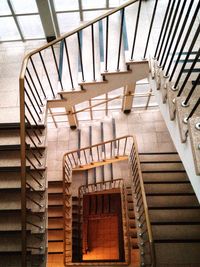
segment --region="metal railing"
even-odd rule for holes
[[[92,167],[94,167],[100,163],[104,163],[109,162],[113,160],[122,160],[127,158],[130,151],[129,146],[129,144],[132,140],[132,136],[126,135],[128,136],[125,136],[110,140],[103,142],[90,146],[89,146],[66,153],[65,156],[67,164],[73,169],[82,169],[80,168],[88,169]]]
[[[86,69],[82,51],[82,35],[88,30],[90,31],[91,53],[91,64],[92,68],[89,80],[95,81],[101,75],[97,72],[97,68],[95,58],[97,51],[95,44],[96,27],[98,23],[104,24],[105,37],[104,58],[104,63],[103,72],[112,71],[120,71],[121,65],[123,38],[123,28],[125,24],[125,18],[128,7],[132,5],[137,5],[137,1],[133,0],[124,4],[89,22],[82,25],[76,29],[37,49],[25,56],[22,64],[19,81],[20,93],[20,128],[21,150],[21,183],[22,231],[22,266],[25,267],[27,265],[26,260],[27,249],[26,238],[26,233],[27,201],[28,203],[26,186],[27,180],[27,164],[30,164],[40,177],[44,176],[37,164],[41,164],[40,156],[33,152],[34,162],[27,152],[26,142],[38,150],[42,142],[42,133],[41,126],[45,124],[46,118],[46,105],[48,99],[56,99],[58,90],[65,91],[68,87],[72,90],[79,87],[78,83],[86,81],[85,74],[90,72]],[[110,42],[111,38],[110,25],[112,24],[113,18],[117,13],[121,22],[119,28],[119,39],[115,41],[118,45],[118,50],[114,56],[112,53],[112,60],[109,56],[111,46]],[[77,65],[79,64],[81,76],[80,80],[76,79],[78,68],[75,74],[73,67],[72,56],[74,47],[78,50]],[[62,52],[66,60],[65,75],[61,72],[59,61]],[[133,28],[134,36],[133,47],[130,59],[133,60],[134,56],[134,50],[135,42],[138,37],[137,29]],[[149,44],[149,37],[151,33],[152,23],[146,36],[144,57]],[[109,62],[116,58],[116,66],[112,70]],[[38,177],[31,173],[31,177],[39,183]],[[64,80],[64,76],[68,77],[68,85]],[[152,17],[153,24],[155,12]]]
[[[139,229],[138,240],[139,240],[138,244],[140,249],[140,253],[141,261],[142,266],[150,265],[151,267],[155,267],[156,265],[155,250],[152,232],[148,208],[145,191],[143,182],[142,173],[140,167],[140,163],[139,159],[137,146],[136,141],[134,141],[131,150],[129,158],[129,161],[131,169],[131,175],[132,189],[134,193],[135,197],[135,203],[137,216],[136,217],[137,222],[137,226]]]
[[[85,165],[88,166],[88,161],[84,159],[86,155],[91,158],[99,158],[94,153],[98,153],[107,146],[112,150],[114,149],[114,144],[116,144],[115,150],[119,152],[115,156],[121,158],[119,157],[126,155],[126,159],[130,158],[130,165],[132,172],[132,177],[133,189],[136,195],[136,199],[138,207],[139,218],[138,219],[140,227],[140,231],[139,235],[140,239],[139,246],[141,251],[142,259],[145,260],[146,254],[143,258],[144,253],[143,249],[148,247],[148,254],[150,258],[151,264],[152,267],[155,266],[155,257],[154,246],[147,204],[141,173],[137,147],[135,139],[133,136],[128,135],[101,143],[88,147],[77,150],[71,151],[65,154],[63,158],[63,179],[64,181],[63,186],[64,194],[67,195],[67,199],[70,198],[68,194],[70,194],[69,188],[71,181],[71,177],[73,169],[76,170],[77,167],[80,167],[80,162],[83,169],[84,169]],[[81,199],[81,196],[88,193],[102,191],[120,187],[122,191],[121,192],[123,196],[123,207],[125,208],[124,204],[125,202],[125,193],[124,184],[122,187],[121,184],[123,183],[121,179],[114,180],[109,181],[105,181],[97,183],[85,185],[79,188],[79,199]],[[72,238],[72,229],[69,235],[69,230],[71,226],[71,220],[69,220],[69,217],[66,217],[69,222],[69,227],[66,229],[68,230],[65,234],[66,238]],[[68,204],[65,208],[65,213],[68,216],[69,208],[69,203],[64,201],[64,205]],[[72,243],[68,239],[70,246],[67,247],[67,251],[69,250]],[[127,222],[127,212],[125,212],[123,216],[126,217]],[[109,163],[110,158],[106,156],[106,159]],[[128,244],[128,239],[126,239],[124,244]],[[113,153],[109,152],[109,156],[113,156]],[[128,254],[126,253],[126,259],[128,259]],[[104,160],[104,158],[100,158],[100,160]],[[93,160],[90,164],[94,164]],[[80,201],[79,206],[82,205]],[[140,244],[145,244],[145,246],[141,245]]]
[[[38,176],[43,177],[43,171],[38,166],[41,162],[39,155],[31,150],[27,151],[27,143],[39,151],[42,141],[42,132],[41,127],[45,124],[46,116],[46,104],[48,99],[56,99],[58,90],[64,91],[68,89],[73,90],[77,88],[83,89],[84,82],[97,80],[99,77],[104,78],[97,71],[97,67],[95,59],[97,52],[94,40],[96,34],[95,30],[97,23],[102,23],[104,27],[105,36],[103,72],[114,71],[119,72],[122,68],[120,63],[122,58],[123,36],[123,30],[128,12],[129,7],[133,5],[137,8],[137,13],[136,17],[132,16],[132,44],[129,49],[130,53],[129,60],[133,61],[136,54],[136,45],[141,32],[139,32],[139,25],[141,22],[141,11],[144,4],[142,0],[132,0],[81,26],[74,30],[28,54],[24,59],[22,65],[19,82],[20,90],[20,127],[21,149],[21,177],[22,237],[22,266],[26,267],[26,256],[27,252],[26,235],[27,200],[27,175],[29,175],[35,180],[39,181]],[[180,58],[186,47],[186,43],[191,40],[187,55],[179,74],[175,82],[174,89],[177,89],[185,70],[185,66],[190,58],[198,39],[200,30],[200,26],[197,26],[193,38],[189,38],[194,28],[200,5],[199,1],[192,14],[193,6],[195,1],[190,0],[187,9],[184,0],[180,6],[176,1],[168,1],[162,25],[160,34],[155,51],[155,57],[161,66],[166,71],[166,75],[170,75],[169,79],[170,81],[174,78]],[[155,0],[149,24],[145,30],[145,35],[142,34],[144,46],[140,52],[137,51],[137,57],[146,57],[152,33],[152,27],[156,16],[157,8],[159,1]],[[88,30],[90,31],[91,53],[90,64],[92,67],[90,71],[86,69],[86,66],[82,51],[82,35]],[[110,40],[112,39],[110,28],[115,14],[118,14],[120,24],[118,29],[119,35],[116,41],[117,50],[110,59],[109,52],[111,48]],[[76,61],[80,68],[80,79],[76,78],[78,70],[74,73],[72,58],[75,46],[79,55]],[[59,60],[61,51],[60,47],[63,47],[63,56],[66,60],[65,74],[61,73],[59,66]],[[199,84],[199,75],[195,80],[190,92],[184,102],[185,107]],[[179,41],[187,21],[189,21],[189,25],[180,46]],[[192,117],[199,106],[199,98],[188,117]],[[35,170],[36,176],[31,172],[27,172],[27,164],[31,165],[31,168]],[[179,25],[179,17],[183,18],[182,26]],[[111,61],[116,60],[115,66],[111,67]],[[188,73],[191,73],[196,64],[194,62],[191,69]],[[66,75],[69,82],[63,80]],[[179,52],[177,59],[175,60],[175,55]],[[86,81],[86,73],[90,75]],[[199,60],[196,55],[195,62]],[[173,69],[171,64],[175,61]],[[79,162],[79,156],[75,161]],[[181,88],[179,95],[183,92]],[[105,154],[102,158],[106,159]],[[81,165],[81,161],[77,164]],[[181,11],[186,10],[186,13]],[[80,87],[79,82],[82,82]],[[166,61],[169,57],[171,59]]]

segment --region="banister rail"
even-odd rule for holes
[[[95,167],[99,162],[105,162],[109,160],[122,159],[120,160],[127,159],[127,158],[130,151],[128,144],[130,141],[132,144],[133,137],[130,135],[126,135],[128,136],[124,136],[114,139],[103,142],[90,146],[89,146],[68,152],[63,155],[66,159],[66,160],[72,169],[75,168],[82,168],[84,167],[86,169],[91,167],[91,166]]]

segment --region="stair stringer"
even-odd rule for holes
[[[147,78],[149,74],[149,63],[146,59],[142,61],[132,62],[128,62],[129,70],[120,72],[105,73],[101,74],[105,77],[105,81],[97,82],[89,82],[80,84],[83,88],[83,90],[77,90],[70,92],[63,91],[59,93],[63,98],[62,100],[56,100],[58,99],[48,101],[48,108],[59,107],[64,107],[70,110],[74,106],[90,99],[101,95],[124,86],[128,84],[133,84],[140,80]]]
[[[159,107],[171,136],[171,137],[176,148],[182,161],[193,188],[197,197],[199,202],[200,202],[200,181],[199,177],[196,173],[193,156],[192,152],[192,148],[189,137],[186,141],[186,142],[183,143],[181,142],[179,126],[177,114],[175,115],[174,120],[170,120],[170,114],[169,112],[170,108],[168,100],[164,103],[163,102],[163,98],[162,94],[159,89],[158,91],[157,88],[156,81],[154,80],[150,77],[149,80],[152,88],[157,100]]]

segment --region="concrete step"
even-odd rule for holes
[[[170,162],[180,162],[180,158],[178,154],[176,153],[148,153],[150,154],[146,153],[141,153],[140,152],[139,157],[141,163],[148,162],[167,162],[165,163]]]
[[[153,210],[149,210],[149,212],[151,223],[159,224],[160,223],[169,223],[188,222],[195,223],[195,222],[199,223],[200,221],[200,208],[198,209],[189,209],[185,208],[183,209],[167,209],[161,210],[163,209]]]
[[[185,225],[179,224],[178,223],[174,225],[154,225],[152,226],[153,236],[155,241],[164,240],[172,241],[177,240],[181,241],[182,240],[195,240],[194,243],[197,239],[198,240],[200,244],[200,223],[199,225],[195,225],[189,224],[189,223]]]
[[[146,194],[160,194],[164,193],[169,194],[179,194],[183,193],[187,194],[194,193],[193,189],[192,188],[190,183],[175,184],[173,183],[169,184],[163,183],[155,184],[145,184],[145,190]]]
[[[48,206],[62,205],[61,206],[63,205],[63,196],[60,192],[60,194],[55,193],[57,194],[49,194],[48,197]]]
[[[48,194],[55,193],[63,193],[63,182],[61,181],[55,181],[53,182],[48,182]]]
[[[51,253],[63,253],[64,249],[64,242],[62,241],[55,242],[57,241],[53,242],[48,242],[48,251],[49,255]]]
[[[183,182],[188,181],[188,178],[186,172],[182,172],[183,171],[179,172],[148,172],[144,173],[143,171],[142,175],[144,182],[178,182]]]
[[[48,217],[50,218],[54,217],[58,218],[62,218],[63,216],[63,206],[59,205],[57,206],[49,206],[48,209]]]
[[[48,241],[63,241],[64,237],[64,231],[62,230],[53,230],[49,229],[48,232]]]
[[[168,171],[172,172],[173,171],[184,171],[184,168],[181,162],[179,163],[180,162],[172,163],[161,163],[157,162],[153,163],[149,162],[151,163],[147,162],[149,163],[141,163],[141,168],[142,172],[149,172],[164,171],[162,172]]]
[[[147,203],[149,208],[168,208],[179,207],[184,208],[191,207],[198,208],[199,206],[198,200],[197,199],[195,195],[189,196],[178,196],[174,195],[176,196],[165,197],[167,196],[147,196]]]
[[[64,218],[48,218],[48,229],[61,229],[59,230],[63,229],[64,224],[63,219]]]
[[[21,208],[21,195],[20,191],[14,191],[2,190],[0,196],[0,210],[20,210]],[[31,211],[36,212],[40,211],[41,212],[45,210],[45,198],[43,199],[40,198],[37,194],[33,193],[29,195],[36,201],[42,205],[44,206],[41,208],[34,203],[29,200],[28,200],[27,204],[27,208],[33,210]]]
[[[169,264],[174,267],[177,266],[196,266],[194,267],[200,266],[200,257],[199,253],[200,249],[200,243],[191,243],[187,242],[177,243],[176,242],[172,243],[167,242],[165,243],[155,243],[156,258],[158,265],[158,266],[162,266],[159,264],[165,264],[165,266]]]

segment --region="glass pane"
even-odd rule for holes
[[[102,15],[108,11],[106,10],[101,10],[97,11],[87,11],[83,12],[83,15],[84,21],[88,21],[96,18]]]
[[[12,5],[14,10],[16,14],[23,13],[21,14],[28,13],[38,13],[38,9],[36,3],[36,1],[34,0],[11,0]]]
[[[109,7],[116,7],[120,5],[120,0],[109,0]]]
[[[60,0],[54,0],[55,10],[58,11],[74,10],[78,10],[79,9],[78,0],[64,0],[66,1]]]
[[[83,9],[87,9],[98,8],[105,8],[106,6],[106,1],[104,0],[99,1],[89,0],[82,0],[82,5]]]
[[[28,16],[22,16],[18,17],[18,20],[23,34],[25,39],[34,38],[43,38],[45,37],[41,21],[39,15],[30,15]]]
[[[65,13],[57,14],[58,20],[60,31],[61,33],[65,33],[69,31],[70,30],[74,29],[79,26],[80,21],[79,12],[75,12],[71,13],[71,12],[69,13]]]
[[[0,15],[10,15],[11,13],[11,12],[7,3],[7,0],[1,0],[0,3]]]
[[[17,27],[13,18],[11,17],[7,17],[5,18],[0,18],[0,39],[1,41],[6,40],[21,40]],[[6,24],[6,28],[5,26]]]

